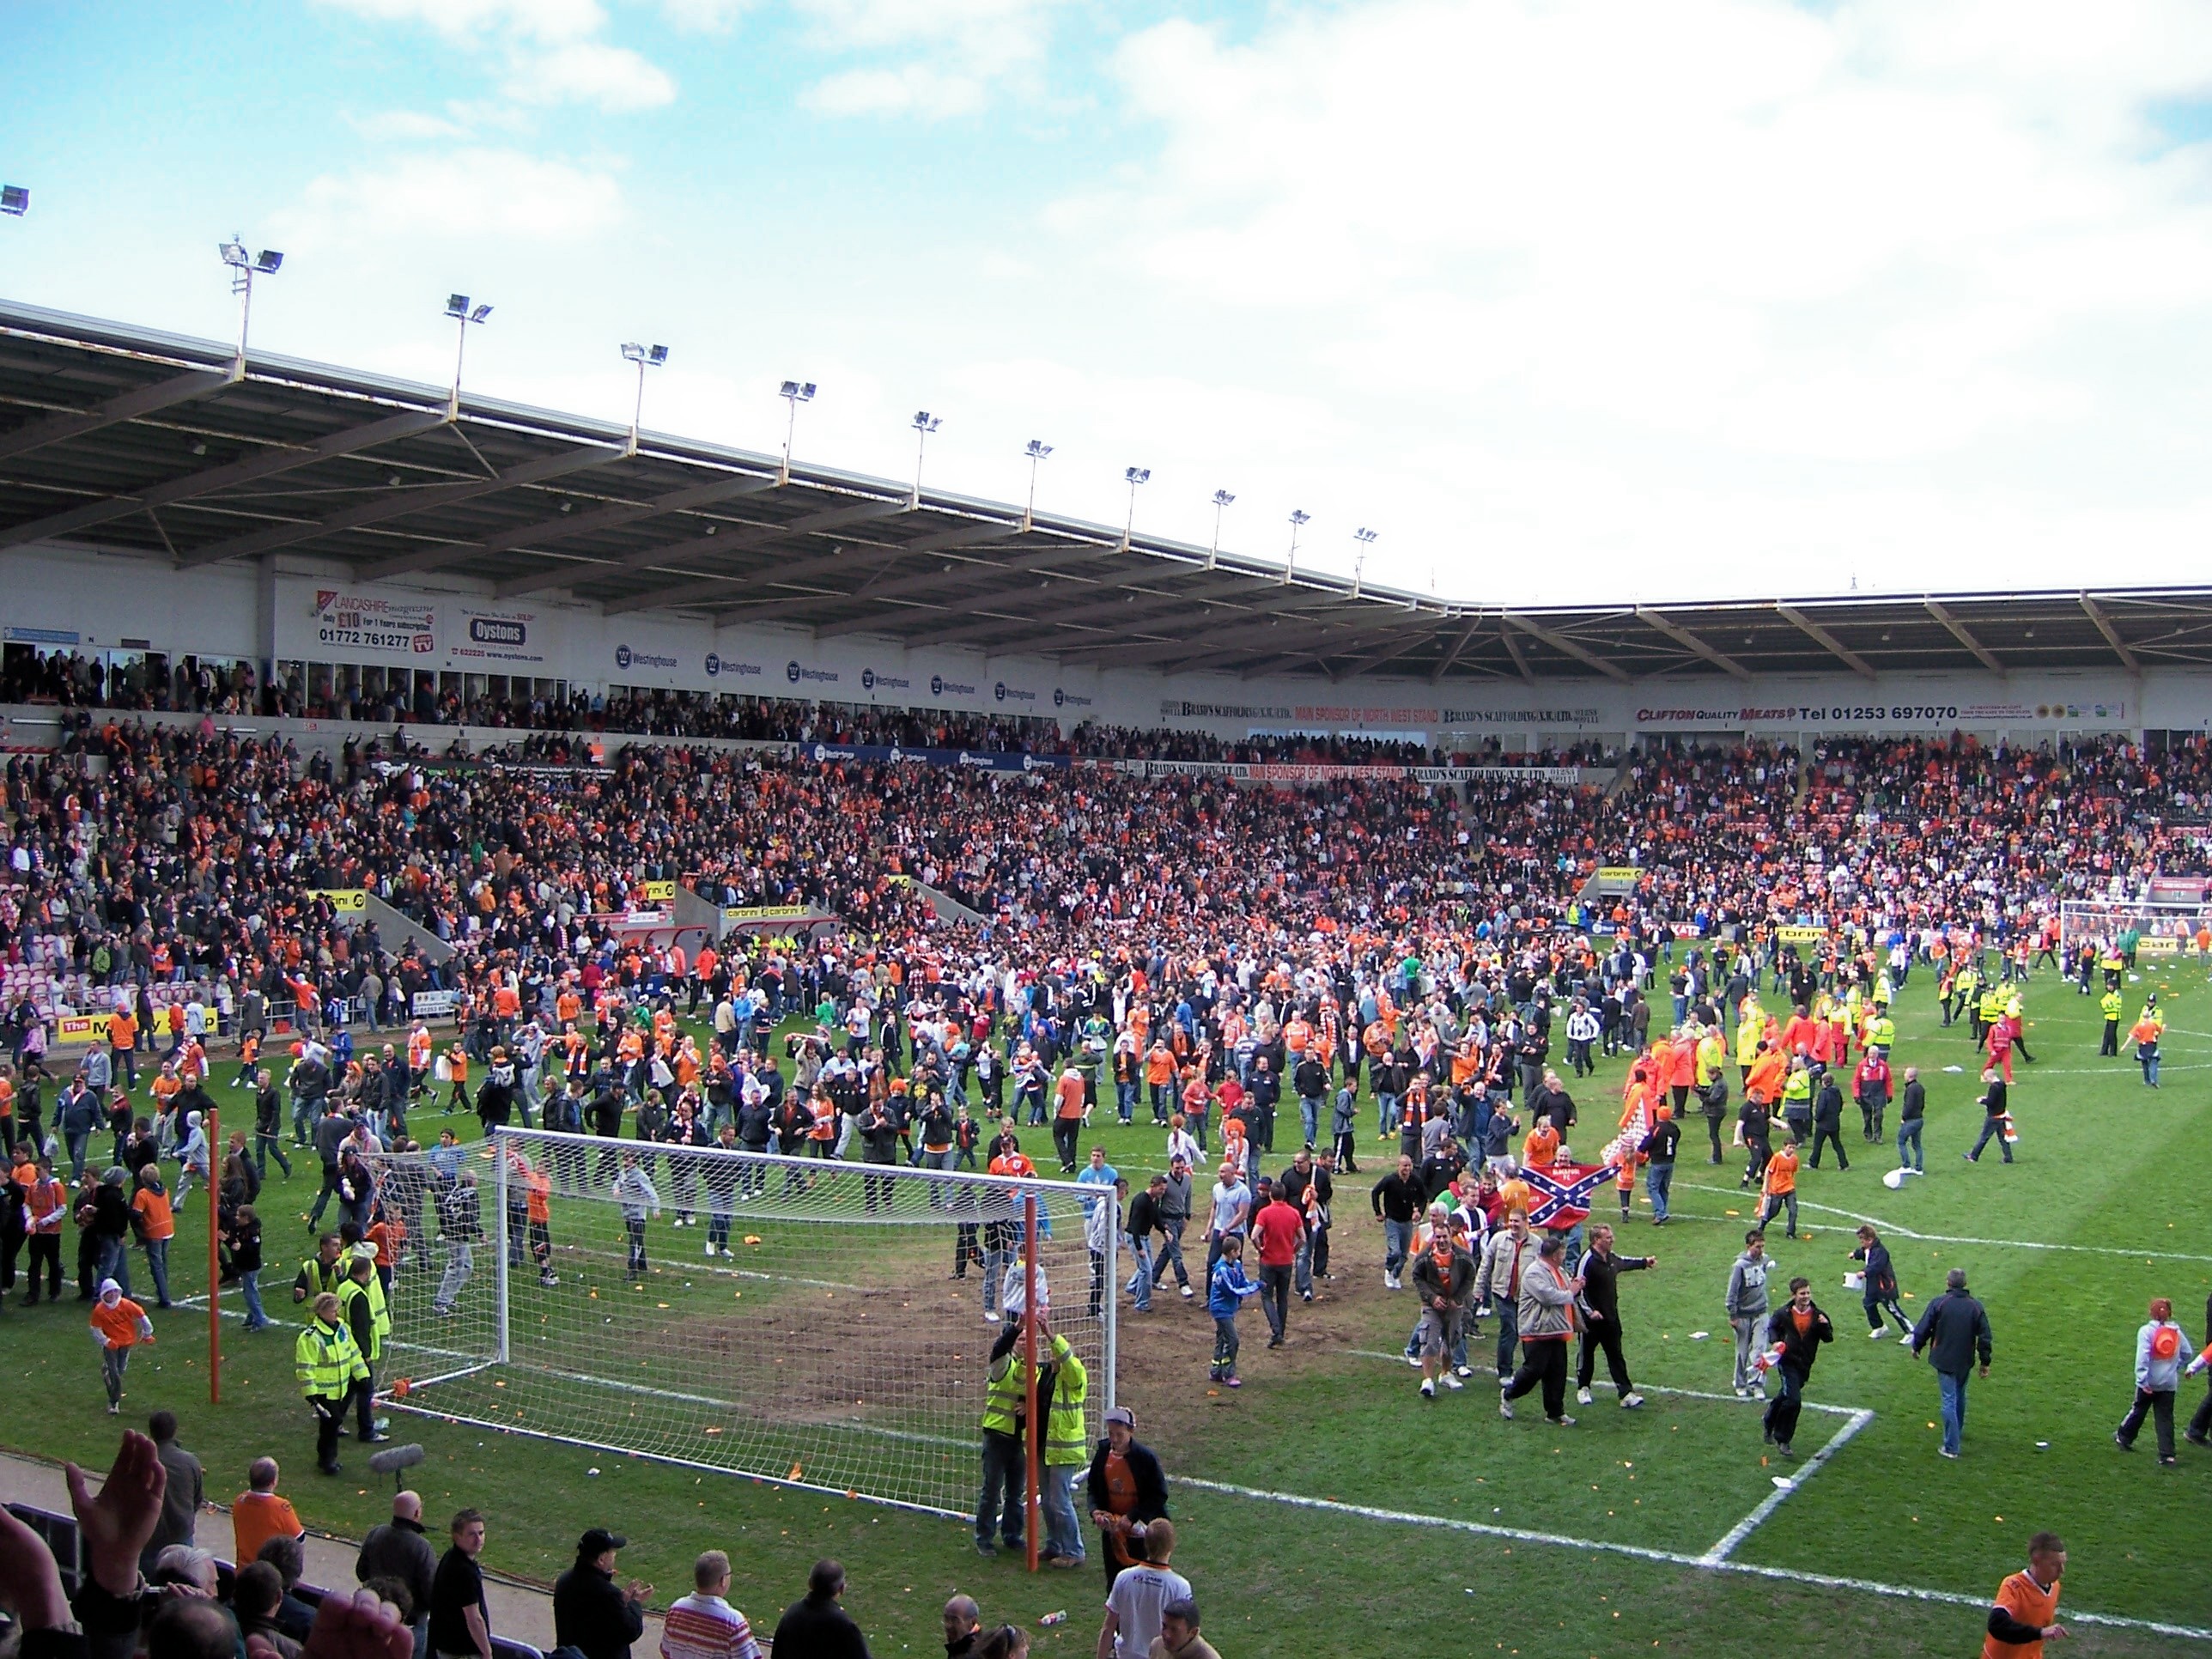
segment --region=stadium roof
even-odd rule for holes
[[[183,568],[285,550],[343,562],[362,580],[446,574],[485,580],[505,599],[561,589],[610,611],[679,610],[715,617],[1113,666],[1403,677],[1461,684],[1711,675],[2212,665],[2212,586],[1500,608],[1376,587],[1118,530],[808,465],[784,476],[777,458],[489,399],[259,353],[240,365],[232,347],[0,301],[0,547],[73,541],[168,555]]]

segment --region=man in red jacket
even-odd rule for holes
[[[1284,1200],[1275,1184],[1262,1176],[1258,1188],[1259,1207],[1251,1224],[1251,1235],[1259,1249],[1261,1304],[1271,1328],[1270,1349],[1283,1346],[1285,1335],[1288,1303],[1298,1243],[1304,1229],[1304,1218],[1297,1208]]]

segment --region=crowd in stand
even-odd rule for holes
[[[220,730],[160,731],[114,720],[76,732],[62,752],[11,756],[3,769],[10,842],[0,885],[0,967],[15,1056],[51,1044],[56,1017],[128,1001],[145,1037],[180,1037],[193,1003],[229,1031],[249,1000],[386,1018],[422,988],[482,991],[484,973],[538,956],[574,968],[621,953],[609,919],[640,907],[645,882],[684,881],[719,905],[812,905],[838,915],[856,938],[1036,968],[1156,948],[1182,960],[1355,928],[1414,948],[1435,936],[1551,942],[1602,922],[1654,939],[1792,922],[1974,927],[1994,939],[2030,926],[2060,901],[2202,866],[2201,838],[2184,827],[2212,796],[2212,763],[2203,749],[2152,757],[2115,739],[2051,752],[1911,742],[1825,744],[1808,757],[1764,745],[1639,751],[1618,791],[1510,778],[1433,786],[1383,776],[1292,787],[1243,788],[1215,776],[1147,777],[1082,764],[1011,776],[973,769],[811,760],[787,753],[632,744],[591,767],[434,759],[418,749],[347,746],[337,757]],[[372,891],[460,953],[448,963],[358,927],[324,893]],[[1593,913],[1577,902],[1592,871],[1632,864],[1636,889]],[[981,913],[980,922],[939,921],[915,881]]]

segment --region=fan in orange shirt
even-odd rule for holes
[[[102,1352],[102,1376],[108,1400],[107,1414],[118,1415],[124,1377],[132,1347],[141,1342],[152,1343],[155,1338],[152,1324],[143,1307],[123,1295],[117,1281],[112,1278],[102,1280],[88,1324]]]
[[[1787,1236],[1795,1239],[1798,1235],[1798,1210],[1796,1177],[1799,1167],[1798,1142],[1791,1137],[1769,1158],[1762,1180],[1763,1205],[1759,1224],[1764,1229],[1778,1215],[1787,1210]]]

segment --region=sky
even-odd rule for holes
[[[1039,509],[1118,525],[1132,509],[1126,467],[1152,470],[1133,503],[1138,532],[1208,542],[1224,489],[1223,546],[1277,561],[1304,510],[1298,563],[1349,572],[1365,527],[1369,579],[1459,600],[1518,605],[2201,581],[2212,514],[2212,27],[2197,0],[1379,0],[1189,6],[1158,0],[283,0],[191,5],[10,0],[0,179],[32,188],[31,213],[0,222],[0,296],[220,339],[237,328],[217,242],[234,235],[288,257],[255,295],[256,347],[438,383],[453,373],[449,291],[495,307],[468,346],[471,391],[576,413],[626,419],[634,386],[622,341],[669,346],[646,392],[647,428],[772,452],[783,441],[785,378],[818,383],[797,425],[799,459],[910,480],[917,409],[941,418],[925,459],[929,488],[1020,501],[1032,437],[1054,446],[1038,477]]]

